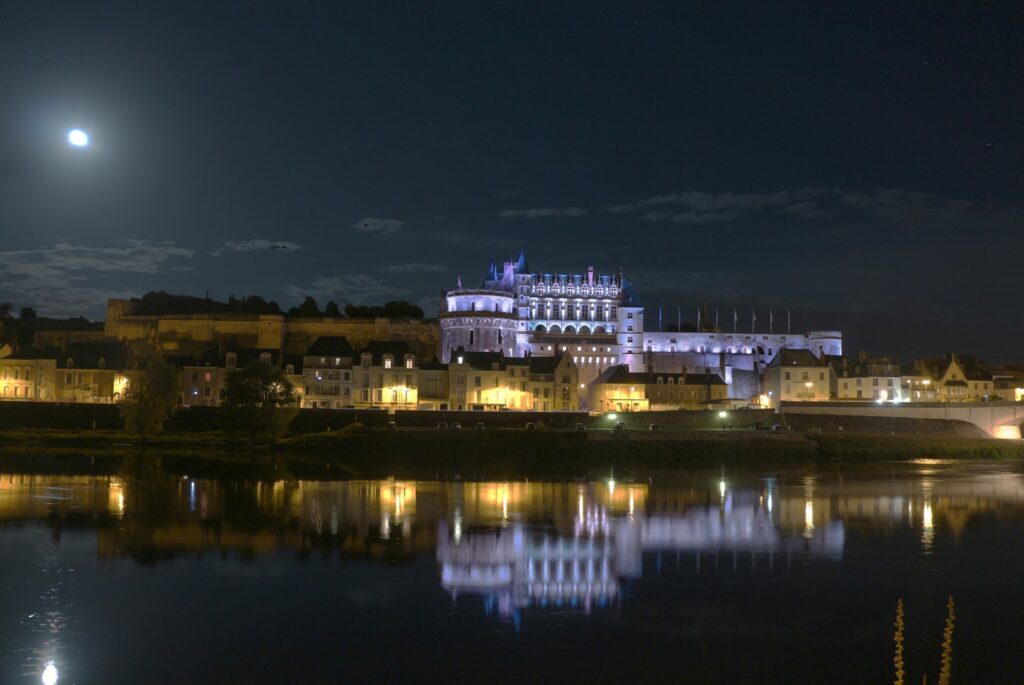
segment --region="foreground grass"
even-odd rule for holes
[[[365,430],[357,424],[339,431],[298,435],[270,445],[253,445],[247,439],[218,432],[192,433],[166,433],[142,445],[124,431],[87,430],[83,431],[37,430],[0,432],[0,442],[5,463],[14,458],[20,466],[58,456],[69,461],[81,456],[88,467],[100,460],[118,460],[138,454],[141,450],[161,456],[165,464],[183,472],[246,477],[279,476],[286,472],[302,477],[329,478],[386,474],[513,477],[518,476],[576,477],[613,468],[620,473],[737,465],[742,466],[809,465],[825,463],[863,463],[931,458],[952,459],[1016,459],[1024,457],[1024,442],[995,440],[849,434],[743,431],[724,432],[704,431],[651,433],[639,431],[627,433],[493,430],[435,431],[395,431]]]

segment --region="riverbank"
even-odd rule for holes
[[[752,430],[663,432],[634,431],[474,430],[450,431],[422,430],[367,430],[354,426],[348,429],[295,436],[271,445],[252,445],[245,438],[217,432],[163,434],[143,445],[121,430],[72,431],[44,430],[0,432],[0,455],[24,464],[41,457],[81,457],[113,463],[145,452],[194,470],[206,466],[244,473],[253,465],[269,468],[271,473],[285,466],[289,472],[317,477],[356,477],[385,474],[500,475],[518,473],[574,478],[594,470],[640,471],[732,465],[850,463],[901,461],[923,458],[954,459],[1024,459],[1024,442],[987,439],[883,436],[873,434],[774,432]]]

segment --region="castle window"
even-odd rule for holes
[[[475,333],[472,329],[469,334],[469,344],[472,345],[474,344],[474,333]]]

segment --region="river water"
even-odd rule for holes
[[[1018,465],[920,462],[808,470],[665,472],[629,480],[460,482],[375,480],[250,482],[192,478],[157,467],[105,475],[43,475],[0,471],[0,683],[380,683],[451,682],[892,683],[893,629],[898,598],[905,605],[905,665],[909,682],[937,682],[948,596],[954,597],[953,683],[1024,683],[1024,478]]]

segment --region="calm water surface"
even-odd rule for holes
[[[1024,481],[1016,465],[919,463],[798,472],[785,470],[660,473],[650,478],[570,482],[306,481],[248,482],[193,479],[153,466],[116,475],[36,475],[0,471],[0,683],[359,683],[464,682],[891,683],[892,629],[897,598],[905,599],[908,681],[937,680],[947,596],[956,598],[953,683],[1024,683]]]

